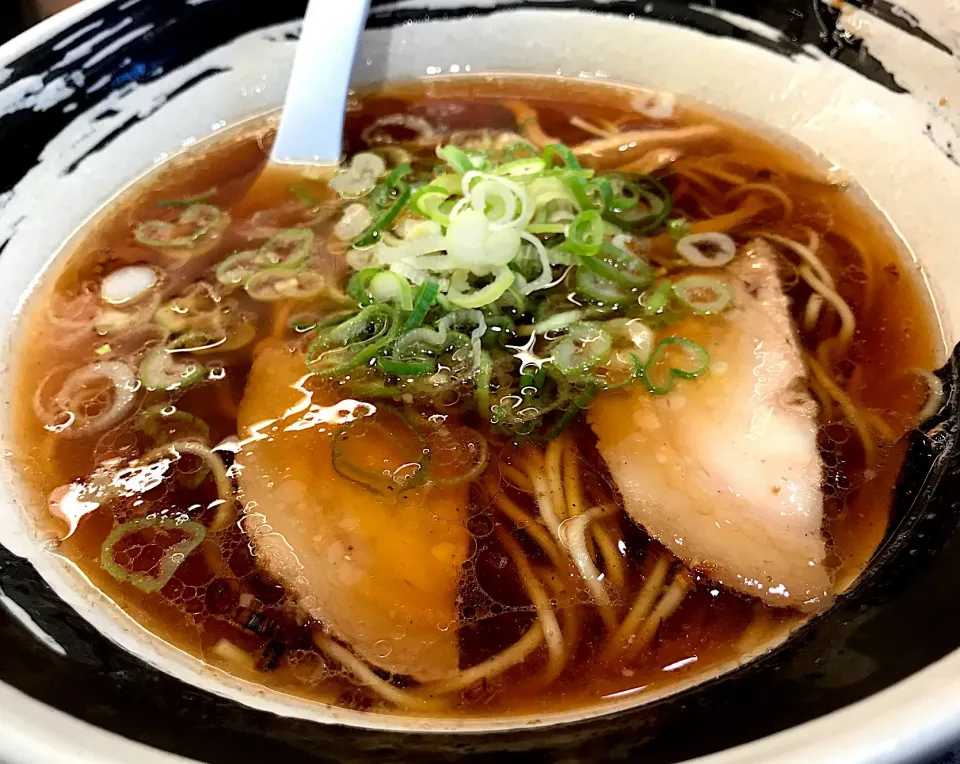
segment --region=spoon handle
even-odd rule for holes
[[[337,165],[340,159],[346,100],[356,52],[369,10],[371,0],[309,0],[285,100],[283,113],[271,157],[276,162],[284,164],[313,165]]]

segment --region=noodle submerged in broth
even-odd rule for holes
[[[18,358],[22,465],[63,554],[155,634],[219,667],[284,691],[350,707],[394,713],[509,714],[583,706],[626,695],[640,699],[739,662],[775,643],[854,580],[883,536],[905,435],[936,409],[935,342],[926,304],[878,217],[793,154],[674,98],[588,84],[508,79],[420,83],[354,97],[347,121],[347,158],[329,183],[302,178],[239,204],[264,160],[271,133],[264,123],[173,163],[111,205],[71,246],[68,258],[34,301]]]

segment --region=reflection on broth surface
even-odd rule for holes
[[[18,357],[20,455],[43,522],[93,583],[158,636],[240,677],[327,702],[384,712],[482,715],[555,710],[662,691],[756,654],[820,610],[856,577],[882,538],[906,434],[937,406],[935,340],[926,305],[893,240],[847,189],[761,137],[671,97],[581,83],[510,78],[423,82],[354,96],[347,121],[347,159],[330,184],[305,178],[238,205],[264,160],[272,131],[262,122],[164,168],[109,206],[80,236],[31,306]]]

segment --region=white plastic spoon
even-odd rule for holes
[[[310,0],[305,15],[278,130],[269,161],[241,204],[288,180],[295,175],[319,179],[331,176],[340,162],[346,103],[356,52],[369,10],[371,0]]]

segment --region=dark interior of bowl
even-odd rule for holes
[[[939,373],[949,395],[939,415],[911,437],[908,456],[897,488],[893,519],[886,538],[859,583],[826,613],[806,625],[783,646],[732,674],[640,709],[558,729],[461,736],[436,736],[357,731],[275,716],[199,690],[153,668],[103,637],[52,592],[32,567],[0,546],[0,590],[66,650],[66,656],[50,651],[4,609],[0,609],[0,679],[35,698],[90,723],[160,749],[208,762],[286,761],[296,762],[497,760],[556,761],[561,759],[671,762],[722,750],[821,716],[886,688],[960,647],[960,619],[954,597],[960,589],[960,476],[957,454],[958,420],[957,379],[960,350]],[[255,26],[288,20],[302,11],[302,2],[214,2],[160,10],[146,3],[121,12],[114,3],[94,14],[108,25],[131,13],[168,19],[151,33],[99,62],[86,78],[109,74],[113,82],[97,93],[72,96],[82,111],[131,81],[148,81]],[[890,79],[869,57],[861,57],[819,25],[834,23],[825,6],[816,19],[805,5],[798,14],[792,3],[756,4],[756,16],[785,30],[780,53],[797,56],[800,42],[813,42],[851,61],[862,73],[892,87]],[[47,141],[73,118],[60,110],[9,115],[0,120],[0,140],[19,147],[0,172],[0,183],[6,191],[26,172]],[[665,20],[770,46],[717,19],[677,3],[657,3],[653,14]],[[64,53],[55,46],[73,30],[68,30],[14,62],[12,77],[51,76],[50,68]],[[420,12],[403,16],[375,11],[372,23],[384,25],[426,15]],[[635,12],[633,2],[603,6],[612,13]],[[551,6],[589,7],[589,3],[547,3]]]

